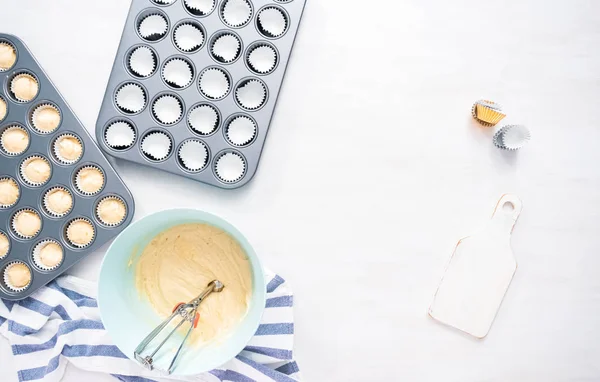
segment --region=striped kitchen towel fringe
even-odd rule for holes
[[[293,320],[293,292],[283,278],[266,270],[267,286],[267,298],[266,307],[260,326],[248,345],[236,358],[219,368],[197,376],[181,378],[173,377],[157,377],[126,357],[111,341],[101,322],[96,300],[96,287],[94,283],[69,276],[60,277],[27,298],[16,302],[0,299],[0,334],[8,339],[14,356],[10,363],[15,367],[19,381],[30,381],[41,380],[51,382],[60,381],[65,371],[67,363],[84,370],[110,374],[118,380],[127,382],[180,381],[222,382],[226,381],[241,382],[263,381],[292,382],[301,380],[299,370],[292,356],[294,327]]]

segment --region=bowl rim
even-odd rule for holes
[[[230,357],[228,356],[224,361],[214,365],[210,364],[190,374],[178,372],[176,367],[171,375],[176,376],[185,376],[201,374],[219,367],[233,359],[243,350],[254,336],[261,322],[265,311],[267,295],[267,288],[264,269],[260,260],[253,247],[248,240],[239,229],[228,221],[215,214],[196,208],[171,208],[151,213],[132,223],[121,232],[112,240],[103,257],[98,275],[98,284],[97,302],[99,315],[102,323],[113,343],[127,358],[135,362],[141,367],[134,359],[132,354],[128,354],[114,339],[104,319],[105,315],[102,310],[100,284],[105,264],[112,250],[119,238],[132,230],[135,225],[145,220],[158,215],[180,211],[185,211],[189,213],[197,213],[200,219],[213,219],[223,223],[228,228],[218,227],[234,237],[237,242],[245,241],[246,246],[245,250],[249,256],[256,260],[257,267],[252,267],[252,271],[258,273],[254,276],[259,280],[263,280],[259,293],[260,300],[253,303],[261,305],[260,314],[257,314],[255,320],[249,323],[253,329],[250,334],[240,339],[240,343],[245,344]],[[158,377],[159,371],[154,372]],[[206,221],[205,224],[214,225]],[[235,337],[231,334],[230,338]]]

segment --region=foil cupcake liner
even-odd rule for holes
[[[17,156],[22,154],[27,151],[30,143],[30,138],[29,134],[26,129],[18,125],[11,125],[3,130],[0,136],[0,146],[5,154],[11,156]],[[23,148],[19,151],[11,151],[8,143],[8,135],[16,135],[11,133],[15,133],[18,131],[22,133],[18,135],[25,138],[26,138],[24,143],[20,146]]]
[[[20,261],[13,261],[4,267],[3,276],[4,286],[14,293],[19,293],[25,291],[31,284],[32,276],[31,269],[24,262]],[[29,272],[29,282],[25,285],[21,287],[12,284],[9,278],[10,269],[18,265],[19,264],[25,266]]]
[[[104,172],[101,168],[95,165],[87,165],[80,168],[76,173],[74,179],[74,183],[77,190],[82,194],[86,196],[90,196],[97,195],[104,188],[106,181],[105,177]],[[99,188],[95,190],[86,190],[83,188],[81,176],[85,170],[95,170],[94,173],[98,174],[98,173],[102,176],[101,184]]]
[[[241,43],[240,39],[236,34],[228,32],[223,32],[212,39],[210,46],[210,53],[215,60],[221,63],[228,64],[234,62],[239,58],[241,51]]]
[[[199,77],[199,90],[205,97],[211,100],[219,100],[225,98],[229,93],[231,86],[231,80],[229,74],[222,69],[213,67],[203,70]]]
[[[29,73],[24,72],[22,73],[18,73],[11,78],[10,85],[10,89],[11,93],[16,101],[23,103],[29,102],[36,98],[39,93],[39,82],[37,78],[33,75]],[[20,82],[25,84],[22,86],[27,86],[27,92],[30,96],[26,98],[20,97],[17,91],[17,83]]]
[[[158,59],[156,53],[152,49],[147,46],[142,45],[134,48],[128,55],[127,64],[129,71],[135,76],[141,78],[147,78],[153,75],[156,71]]]
[[[81,217],[82,218],[76,218],[70,221],[67,225],[65,229],[65,238],[68,243],[72,246],[80,249],[88,247],[95,240],[96,230],[94,225],[89,219]],[[72,230],[75,224],[80,222],[84,222],[91,227],[91,236],[87,242],[78,242],[77,238],[73,237],[73,232]]]
[[[149,133],[142,138],[141,145],[141,150],[144,155],[149,159],[157,162],[165,160],[171,153],[173,144],[171,139],[169,135],[163,132],[159,131],[155,131],[150,133]]]
[[[61,186],[54,186],[46,191],[43,196],[42,201],[43,206],[45,211],[51,216],[56,218],[60,218],[65,216],[69,214],[72,210],[73,206],[73,196],[70,191],[66,188]],[[57,191],[63,191],[69,195],[71,199],[69,208],[62,212],[54,210],[50,205],[49,199],[52,194]]]
[[[5,176],[1,176],[0,179],[0,185],[4,184],[4,183],[8,184],[12,184],[16,190],[17,192],[16,197],[13,201],[7,200],[5,204],[4,201],[0,200],[0,209],[5,209],[10,208],[16,205],[20,198],[21,191],[19,186],[17,182],[13,179],[11,177]],[[1,188],[5,188],[4,186],[1,186]],[[5,192],[9,190],[5,189]]]
[[[216,5],[216,0],[183,0],[184,7],[192,14],[196,16],[205,16],[211,13],[214,9]]]
[[[62,120],[62,116],[59,109],[55,105],[48,103],[43,103],[36,106],[31,114],[30,119],[31,126],[40,134],[51,134],[59,128]]]
[[[134,127],[129,122],[123,121],[116,121],[109,124],[106,128],[104,132],[104,136],[105,144],[113,149],[118,150],[125,150],[133,146],[135,142],[136,138],[136,132]]]
[[[21,162],[19,169],[21,178],[24,182],[33,187],[38,187],[43,185],[48,182],[52,175],[52,167],[49,160],[44,157],[36,155],[28,157]],[[49,173],[47,178],[40,181],[35,181],[37,180],[31,179],[25,172],[25,168],[35,160],[42,160],[49,168]]]
[[[505,125],[495,133],[493,138],[493,142],[496,147],[500,149],[512,151],[518,150],[524,146],[531,138],[531,134],[528,128],[523,125]]]
[[[0,96],[0,122],[3,121],[8,113],[8,105],[4,97]]]
[[[278,38],[285,34],[289,26],[288,16],[281,8],[274,6],[266,6],[259,11],[257,17],[257,28],[262,35],[268,38]]]
[[[176,89],[182,89],[192,84],[194,75],[193,65],[185,59],[181,58],[171,58],[165,62],[162,68],[161,75],[166,84]]]
[[[471,111],[473,118],[477,120],[481,124],[488,127],[496,125],[501,120],[507,115],[502,112],[502,107],[498,104],[492,101],[484,100],[477,100],[473,105]]]
[[[10,252],[11,246],[10,240],[8,235],[1,231],[0,232],[0,260],[2,260],[7,257]]]
[[[189,127],[196,133],[200,135],[205,136],[212,134],[218,129],[220,122],[220,116],[218,110],[214,106],[207,104],[201,104],[192,108],[188,114],[187,122]]]
[[[23,208],[14,213],[11,220],[11,227],[15,235],[22,239],[29,240],[37,236],[41,232],[42,226],[42,220],[40,214],[32,208]],[[17,226],[17,221],[20,215],[28,213],[35,215],[39,221],[39,227],[36,232],[32,234],[28,234],[19,230]]]
[[[175,27],[173,34],[173,41],[176,47],[181,51],[187,53],[195,52],[203,46],[205,39],[205,34],[200,25],[193,22],[183,22]]]
[[[168,22],[166,18],[163,14],[159,13],[149,13],[143,17],[138,24],[138,32],[140,36],[144,39],[148,41],[155,41],[159,40],[164,37],[167,33],[169,27]]]
[[[263,75],[269,74],[274,71],[278,63],[278,55],[276,49],[271,45],[264,43],[260,43],[251,47],[248,51],[246,58],[248,67],[255,73]]]
[[[15,65],[17,58],[17,50],[15,46],[7,41],[0,41],[0,72],[4,72],[9,70]]]
[[[255,139],[257,131],[257,125],[250,117],[243,115],[239,115],[230,120],[225,129],[225,137],[230,144],[237,147],[243,147],[248,145]]]
[[[125,202],[122,198],[115,195],[110,195],[102,198],[97,204],[95,210],[96,217],[99,222],[104,225],[108,227],[116,227],[122,224],[125,220],[127,216],[127,206]],[[115,222],[111,222],[106,220],[102,217],[101,210],[103,205],[106,206],[106,203],[110,201],[114,201],[122,205],[123,209],[123,215],[119,220]]]
[[[69,133],[65,133],[56,138],[53,143],[53,153],[56,159],[61,163],[67,165],[71,165],[76,163],[82,158],[83,154],[83,143],[81,139],[77,136]],[[73,159],[66,158],[61,151],[61,143],[67,141],[76,141],[79,146],[80,150],[78,156]]]
[[[235,99],[240,107],[247,110],[258,110],[265,104],[267,95],[267,89],[265,83],[258,79],[249,79],[241,82],[236,89],[235,94]]]
[[[123,112],[129,114],[135,114],[141,112],[145,108],[147,101],[147,96],[145,90],[140,85],[133,83],[126,83],[119,87],[115,94],[115,105]]]
[[[217,157],[215,161],[214,170],[215,174],[220,181],[230,184],[240,181],[245,175],[247,169],[246,166],[246,162],[242,155],[235,152],[226,152]]]
[[[35,266],[39,269],[43,271],[52,271],[60,267],[64,260],[64,250],[62,246],[58,241],[51,239],[47,239],[40,242],[34,246],[32,253],[32,261]],[[50,244],[53,244],[59,247],[61,251],[61,256],[60,260],[56,264],[51,266],[44,264],[41,258],[41,251]]]
[[[245,26],[252,19],[253,11],[252,4],[247,0],[224,0],[221,6],[220,13],[222,21],[227,25],[233,28],[239,28]]]
[[[207,167],[209,155],[207,146],[202,141],[195,139],[189,139],[181,144],[178,151],[178,160],[182,167],[191,172],[198,172]]]
[[[157,122],[164,125],[173,125],[180,121],[183,116],[183,105],[181,100],[177,96],[169,94],[164,94],[155,99],[152,106],[152,113]]]
[[[168,5],[172,4],[177,0],[152,0],[152,2],[158,5]]]

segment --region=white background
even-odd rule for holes
[[[454,0],[405,0],[399,1],[309,0],[304,15],[257,176],[248,186],[236,191],[225,191],[120,160],[115,165],[137,201],[136,220],[155,211],[177,207],[197,207],[223,216],[245,233],[267,266],[290,280],[295,290],[296,356],[307,381],[447,380],[452,381],[600,381],[600,55],[600,2],[591,0]],[[0,31],[16,34],[24,40],[89,131],[93,131],[129,6],[129,1],[33,0],[0,0]],[[425,315],[446,263],[458,239],[476,230],[488,219],[501,193],[517,193],[525,204],[511,243],[520,266],[489,336],[483,341],[471,339],[432,321]],[[470,115],[471,102],[483,97],[502,103],[509,116],[502,122],[526,124],[533,132],[532,142],[515,156],[501,152],[491,145],[492,130],[475,125]],[[84,259],[71,273],[96,280],[104,250]],[[0,380],[14,380],[8,344],[0,345]],[[79,382],[83,376],[70,368],[66,380]],[[86,375],[86,381],[113,380],[99,375]]]

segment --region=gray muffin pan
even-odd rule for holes
[[[22,154],[10,155],[2,148],[0,152],[0,179],[10,178],[17,183],[19,190],[19,198],[13,206],[0,206],[0,230],[9,240],[9,253],[0,259],[0,299],[17,300],[25,298],[64,272],[83,258],[116,236],[130,223],[134,213],[134,201],[129,191],[28,49],[21,40],[12,35],[0,34],[0,43],[7,43],[17,50],[17,60],[11,69],[0,71],[0,95],[7,105],[7,116],[0,121],[0,135],[9,126],[17,125],[27,132],[29,137],[29,146]],[[117,227],[110,227],[102,223],[96,215],[95,209],[98,202],[108,196],[117,196],[126,204],[127,212],[124,220]],[[39,242],[52,240],[60,244],[63,250],[63,260],[58,268],[48,271],[40,269],[33,260],[33,249]],[[51,175],[48,181],[40,186],[32,186],[23,179],[20,170],[21,162],[32,156],[40,156],[47,159],[51,167]],[[103,188],[93,196],[87,196],[81,193],[74,184],[75,175],[80,168],[90,165],[101,168],[105,180]],[[59,218],[52,216],[43,205],[43,196],[46,191],[57,186],[67,189],[72,194],[73,204],[71,211]],[[42,104],[52,104],[60,111],[61,122],[56,131],[44,135],[34,128],[30,118],[32,111]],[[83,147],[83,152],[79,160],[72,164],[63,163],[55,157],[53,146],[55,139],[65,133],[72,135],[78,138]],[[12,229],[13,216],[23,209],[34,210],[41,218],[41,230],[33,238],[25,239]],[[71,221],[82,217],[92,223],[95,229],[95,236],[92,242],[83,248],[76,247],[66,237],[66,228]],[[11,80],[20,73],[27,73],[35,77],[39,85],[38,95],[29,102],[22,102],[16,99],[10,90]],[[27,265],[32,275],[29,287],[16,293],[8,287],[4,280],[5,268],[15,262],[21,262]]]
[[[226,189],[238,188],[250,181],[256,172],[269,127],[305,4],[305,0],[133,0],[122,36],[97,123],[96,134],[100,147],[111,156],[143,164]]]

